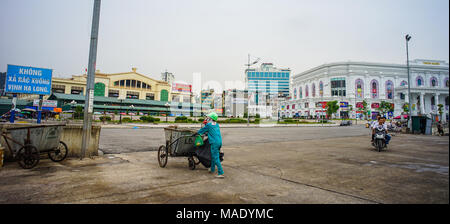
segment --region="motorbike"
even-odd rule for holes
[[[374,142],[373,144],[376,149],[377,149],[380,153],[382,149],[387,147],[386,142],[386,130],[382,127],[378,127],[374,129],[376,130],[375,131]]]

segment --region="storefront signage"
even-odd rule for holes
[[[347,108],[348,106],[348,102],[340,102],[340,107],[343,108]]]
[[[370,107],[375,109],[380,107],[380,104],[378,103],[373,103],[370,105],[372,106]]]
[[[56,108],[57,106],[57,101],[51,100],[43,100],[42,108],[43,107],[49,107]],[[35,99],[33,102],[33,106],[38,107],[39,105],[39,99]]]

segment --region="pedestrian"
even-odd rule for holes
[[[441,121],[439,121],[437,125],[438,132],[441,137],[442,135],[443,137],[444,133]]]
[[[224,178],[224,172],[220,162],[220,149],[222,146],[222,138],[220,130],[219,125],[217,122],[218,118],[218,116],[216,113],[212,112],[207,115],[207,119],[206,120],[207,124],[196,133],[200,135],[201,135],[207,132],[208,134],[209,143],[211,144],[211,165],[210,172],[213,173],[215,172],[215,168],[217,165],[218,173],[217,178]]]

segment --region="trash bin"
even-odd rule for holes
[[[55,125],[34,125],[18,126],[14,125],[11,127],[4,127],[1,134],[7,147],[14,158],[16,158],[22,168],[30,169],[36,166],[39,162],[41,153],[47,153],[50,159],[55,162],[59,162],[63,160],[67,157],[68,151],[67,145],[60,140],[62,133],[64,124],[59,124]]]

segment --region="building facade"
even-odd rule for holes
[[[171,101],[171,88],[169,83],[153,79],[136,72],[137,68],[133,68],[131,72],[107,74],[96,71],[95,78],[95,90],[94,95],[121,99],[137,99],[146,100],[167,101]],[[64,79],[66,78],[52,78],[52,92],[55,93],[81,95],[85,95],[87,75],[83,73],[83,75],[72,76],[72,78]]]
[[[283,69],[274,67],[272,63],[263,63],[259,68],[253,69],[247,69],[245,77],[246,81],[246,87],[248,91],[258,93],[267,93],[273,95],[282,95],[286,96],[290,94],[289,93],[290,69]]]
[[[408,95],[408,83],[407,66],[398,64],[369,63],[361,62],[342,62],[322,65],[296,75],[292,78],[292,87],[290,91],[290,99],[280,103],[280,115],[284,117],[303,116],[307,117],[325,115],[325,110],[322,105],[330,101],[339,101],[340,108],[335,117],[363,117],[356,108],[361,108],[364,100],[367,104],[369,112],[368,117],[372,118],[380,113],[379,107],[382,101],[391,103],[395,107],[392,116],[403,114],[405,103],[409,102]],[[448,121],[449,101],[449,65],[445,61],[427,60],[418,59],[410,62],[410,70],[412,115],[426,115],[430,116],[438,114],[438,104],[444,105],[443,119]]]
[[[231,89],[226,91],[225,90],[224,99],[224,106],[223,110],[226,117],[238,117],[243,118],[248,109],[248,90],[243,90]]]
[[[172,85],[172,93],[171,91],[172,97],[172,101],[177,102],[191,103],[195,103],[194,96],[192,90],[192,85],[188,84],[180,83],[176,83],[174,82],[170,85]]]

